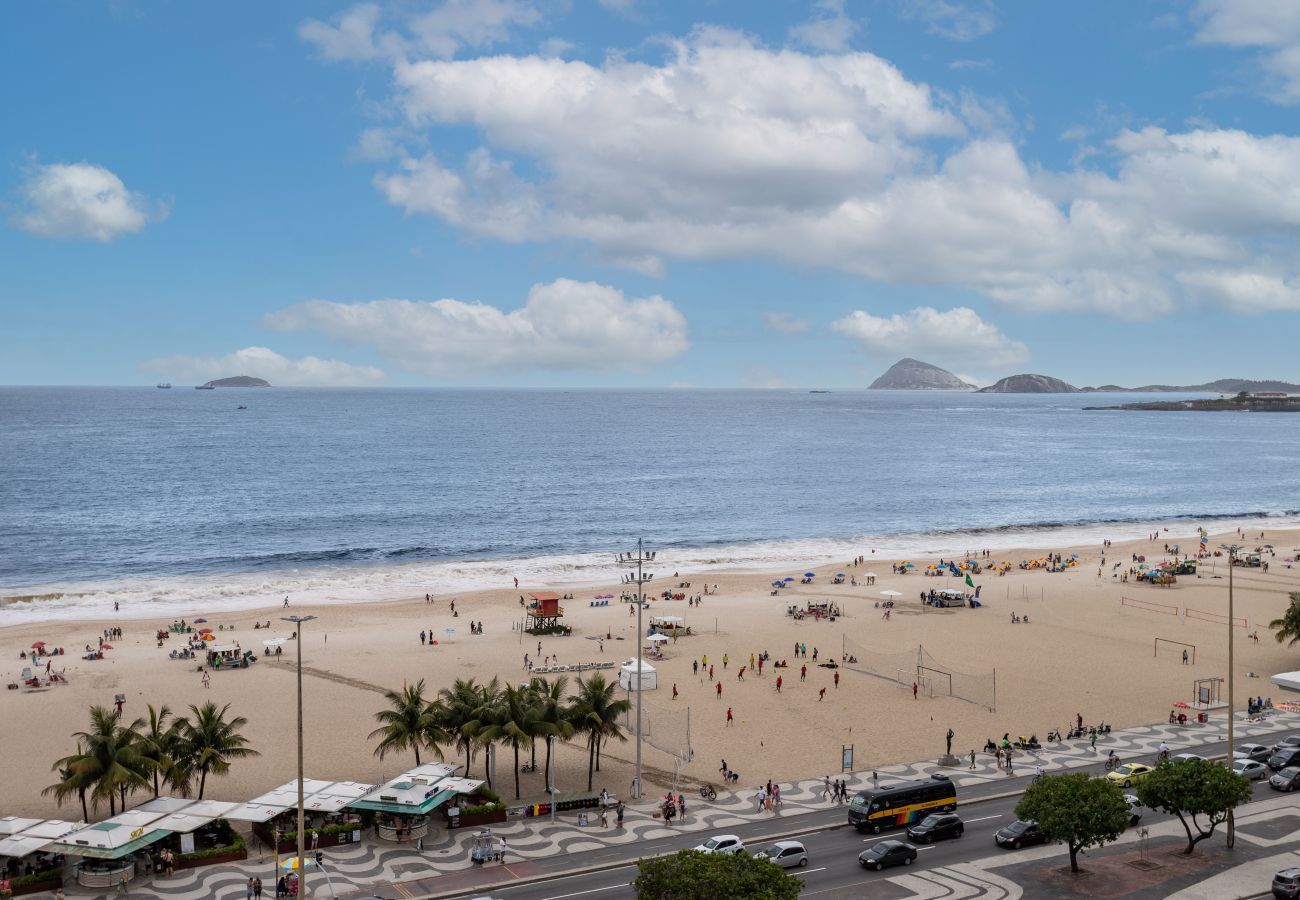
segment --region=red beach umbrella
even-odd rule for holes
[[[106,650],[113,649],[113,645],[106,643],[100,645],[100,650]]]
[[[31,645],[31,649],[43,649],[47,644],[43,641],[36,641]]]

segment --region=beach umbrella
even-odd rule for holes
[[[202,624],[207,622],[207,618],[197,618],[193,620],[193,624]]]
[[[774,581],[771,586],[779,588],[784,586],[786,582],[780,581]]]
[[[281,864],[281,868],[286,870],[297,871],[299,859],[297,856],[286,858]],[[316,863],[311,857],[303,857],[304,868],[309,869],[315,867]]]
[[[895,597],[902,596],[901,592],[896,591],[888,589],[880,591],[880,595],[888,597]]]
[[[1174,703],[1173,706],[1176,708],[1191,708],[1189,704],[1181,700]]]
[[[814,572],[804,572],[804,577],[808,578],[812,578],[816,576]]]
[[[104,643],[99,646],[99,649],[104,650],[109,650],[113,649],[112,644]]]
[[[215,635],[210,633],[202,635],[202,640],[207,641],[211,641],[215,640]]]
[[[31,649],[43,649],[47,644],[43,641],[36,641],[31,644]]]
[[[205,627],[198,630],[200,634],[211,634],[214,630],[208,627]]]
[[[660,634],[656,634],[648,637],[646,641],[654,643],[665,642],[670,640],[668,637]]]
[[[845,573],[837,573],[835,577],[842,578],[847,577]]]
[[[288,642],[289,638],[279,637],[274,638],[263,641],[264,646],[270,647],[279,646]]]

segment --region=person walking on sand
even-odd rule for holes
[[[722,692],[722,686],[720,681],[718,681],[715,686],[716,698],[720,700]]]
[[[210,685],[210,676],[206,670],[202,673],[201,682],[204,689],[208,689]]]
[[[698,675],[699,671],[699,660],[693,660],[693,674]]]
[[[731,707],[728,707],[726,713],[726,724],[729,728],[733,723],[733,712]]]
[[[724,654],[722,660],[724,671],[727,669],[729,661],[729,654]]]
[[[835,671],[833,678],[834,686],[837,690],[840,680],[840,675],[838,671]]]
[[[744,674],[746,670],[746,666],[741,666],[738,672],[738,681],[744,681]]]
[[[807,665],[805,664],[801,666],[801,682],[806,680],[807,669]]]
[[[672,688],[672,699],[675,700],[678,698],[678,689],[676,683],[673,683]]]
[[[914,681],[912,685],[912,689],[914,700],[918,699],[919,684]]]
[[[823,686],[819,691],[819,702],[823,701],[826,690]]]
[[[778,676],[775,685],[777,693],[780,693],[782,688],[783,680],[782,676]]]
[[[755,665],[755,655],[751,652],[748,662],[748,667],[752,669]]]

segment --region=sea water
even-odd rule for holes
[[[658,551],[660,570],[792,569],[875,551],[881,557],[950,555],[977,548],[1060,546],[1142,536],[1155,523],[1183,520],[1181,532],[1300,524],[1300,415],[1084,411],[1083,406],[1166,398],[1172,395],[989,395],[907,392],[321,389],[0,388],[0,623],[101,615],[116,599],[126,614],[167,617],[188,610],[244,609],[292,596],[298,601],[343,602],[492,587],[611,582],[621,573],[613,557],[643,537]]]

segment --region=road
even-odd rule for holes
[[[775,818],[738,826],[726,832],[740,835],[750,853],[761,850],[778,837],[795,831],[808,852],[808,867],[789,870],[804,881],[803,897],[904,896],[895,886],[881,884],[877,892],[870,886],[898,874],[918,872],[981,859],[999,852],[992,833],[1015,819],[1014,808],[1020,796],[979,801],[983,797],[1025,789],[1031,777],[1014,777],[1004,782],[970,788],[959,793],[959,812],[966,825],[964,837],[918,848],[920,855],[915,865],[877,872],[864,870],[856,861],[859,853],[876,841],[903,838],[901,830],[880,835],[860,834],[848,825],[845,806],[785,819]],[[488,896],[502,900],[621,900],[635,896],[629,885],[638,873],[627,847],[612,847],[573,855],[571,864],[586,867],[608,861],[612,868],[513,886],[504,885],[467,892],[460,896]],[[638,844],[634,852],[646,857],[694,847],[710,835],[702,831]],[[1190,751],[1222,756],[1227,748],[1222,742],[1197,748],[1177,747],[1174,752]],[[1147,809],[1140,824],[1151,825],[1171,818]],[[1255,798],[1277,796],[1264,780],[1255,783]],[[1100,763],[1093,767],[1072,770],[1100,774],[1105,770]]]

